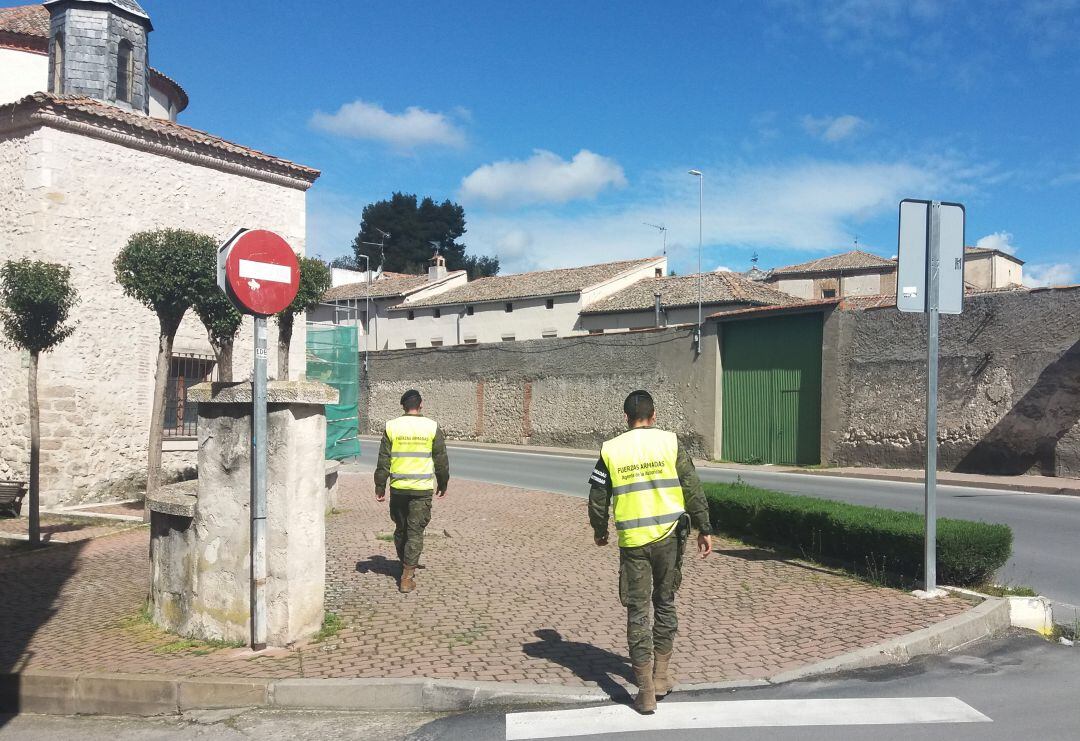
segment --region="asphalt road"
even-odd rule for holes
[[[1009,741],[1018,738],[1065,740],[1077,738],[1080,719],[1075,700],[1080,690],[1080,649],[1056,645],[1030,634],[981,642],[949,655],[920,658],[906,665],[754,689],[703,692],[685,696],[675,695],[661,703],[656,713],[645,720],[628,708],[614,706],[543,713],[476,713],[447,717],[431,722],[407,736],[410,741],[485,741],[511,738],[584,738],[590,741],[645,741],[651,739],[698,741],[840,741],[872,739],[876,741],[962,740]],[[956,706],[979,718],[978,722],[926,721],[925,714],[934,704]],[[814,716],[840,700],[849,706],[848,712],[822,726]],[[881,701],[906,703],[907,711],[892,718],[878,716]],[[583,718],[599,711],[608,714],[603,726],[588,728]],[[565,735],[543,735],[566,712]],[[693,718],[692,731],[675,727],[689,716]],[[741,727],[733,727],[740,717],[751,720]],[[618,726],[620,733],[604,732]]]
[[[1080,556],[1080,543],[1075,535],[1080,531],[1080,497],[1027,493],[953,486],[939,486],[938,513],[942,517],[1009,524],[1014,534],[1014,555],[998,575],[999,583],[1030,586],[1054,600],[1080,606],[1080,569],[1075,568]],[[455,477],[587,497],[587,480],[594,461],[576,456],[500,450],[450,445],[451,473]],[[923,484],[756,470],[733,470],[702,467],[698,472],[704,481],[730,482],[739,479],[758,487],[849,502],[917,512],[923,511]],[[374,466],[377,447],[375,443],[363,441],[361,462]]]

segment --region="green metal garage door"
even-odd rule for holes
[[[725,322],[722,328],[722,455],[725,460],[748,463],[815,464],[820,461],[820,417],[822,318],[820,313]]]

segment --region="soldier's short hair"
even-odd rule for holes
[[[650,419],[653,415],[655,410],[653,398],[646,390],[637,390],[630,393],[626,398],[623,408],[630,422],[644,421]]]
[[[410,389],[403,394],[400,400],[401,405],[405,411],[414,411],[420,408],[422,401],[420,392],[414,389]]]

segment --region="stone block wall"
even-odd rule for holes
[[[112,262],[133,232],[167,227],[190,229],[225,239],[239,224],[276,230],[295,248],[303,249],[305,236],[305,190],[49,127],[39,127],[0,137],[0,259],[30,257],[69,265],[82,302],[75,311],[76,332],[56,349],[40,357],[39,386],[42,403],[42,501],[46,506],[110,496],[125,489],[125,482],[144,473],[157,342],[157,319],[151,311],[125,295],[115,281]],[[26,360],[22,354],[0,345],[0,478],[26,479],[28,456]],[[213,355],[204,328],[190,311],[176,336],[175,353]],[[249,378],[252,364],[252,328],[245,321],[234,352],[234,378]],[[296,375],[304,372],[305,323],[298,322],[292,339],[290,365]],[[187,451],[165,454],[166,465],[176,470],[194,464],[194,443]],[[270,321],[270,369],[276,368],[276,323]]]
[[[962,316],[942,316],[939,374],[939,469],[984,473],[1080,476],[1080,287],[1057,289],[976,294],[967,298]],[[925,452],[926,325],[924,316],[887,309],[833,312],[826,322],[826,391],[823,406],[823,460],[833,464],[922,468]]]
[[[418,388],[424,397],[424,413],[438,421],[449,438],[476,441],[599,449],[602,441],[626,430],[621,406],[628,392],[641,388],[651,391],[657,403],[659,426],[674,431],[695,455],[714,455],[717,347],[715,333],[707,330],[701,355],[695,355],[691,330],[681,328],[610,335],[371,353],[369,381],[361,387],[361,430],[379,435],[387,420],[400,414],[399,396],[409,388]]]

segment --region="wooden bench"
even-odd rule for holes
[[[27,482],[0,480],[0,514],[12,517],[19,517],[21,513],[21,508],[24,497],[27,491]]]

